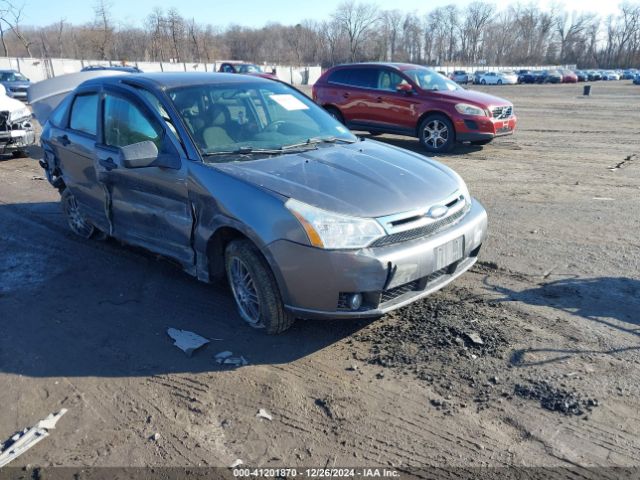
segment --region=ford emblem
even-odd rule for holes
[[[445,216],[448,211],[448,207],[447,207],[443,205],[437,205],[430,208],[427,213],[427,216],[434,219],[437,219],[442,217]]]

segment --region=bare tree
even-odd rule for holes
[[[97,54],[100,60],[105,60],[109,59],[109,46],[111,42],[114,31],[114,28],[112,24],[111,5],[107,0],[96,0],[94,7],[94,12],[95,18],[93,27],[96,34],[93,41]]]
[[[374,27],[379,19],[379,14],[378,9],[374,4],[357,3],[353,0],[348,0],[340,5],[337,10],[333,15],[334,20],[339,24],[348,37],[349,43],[350,61],[355,61],[357,56],[358,51],[366,36]]]

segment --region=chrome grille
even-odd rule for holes
[[[513,112],[513,107],[511,106],[502,106],[500,107],[494,107],[493,111],[492,112],[493,117],[499,119],[503,119],[511,117]]]
[[[373,242],[370,247],[374,248],[414,240],[432,235],[457,222],[468,212],[468,209],[463,208],[449,216],[431,223],[425,226],[396,233],[385,236]]]

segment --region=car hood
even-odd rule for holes
[[[440,96],[448,99],[452,102],[472,102],[478,104],[483,107],[496,106],[511,105],[511,102],[502,98],[473,90],[460,89],[456,91],[441,91],[437,92]],[[429,92],[429,94],[433,94],[435,92]]]
[[[457,177],[448,167],[419,155],[374,141],[367,140],[348,145],[327,145],[311,151],[250,161],[215,164],[211,166],[239,178],[287,197],[330,211],[358,217],[378,217],[412,210],[432,205],[448,198],[459,188]]]

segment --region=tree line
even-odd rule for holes
[[[474,1],[463,8],[453,5],[435,8],[424,15],[393,9],[381,9],[376,4],[349,0],[341,4],[324,20],[305,20],[295,25],[271,23],[259,28],[234,25],[223,27],[183,17],[176,8],[154,8],[139,26],[119,24],[113,15],[108,0],[98,0],[94,5],[94,21],[81,25],[74,25],[63,19],[44,27],[23,26],[24,9],[6,0],[0,0],[0,54],[8,56],[89,59],[123,62],[145,61],[207,63],[222,59],[240,59],[260,63],[300,65],[319,64],[326,66],[352,61],[386,61],[409,62],[430,65],[519,65],[576,64],[583,68],[640,67],[640,3],[621,3],[616,14],[604,18],[588,12],[569,12],[557,7],[545,10],[533,3],[525,4],[516,3],[502,9],[483,1]]]

